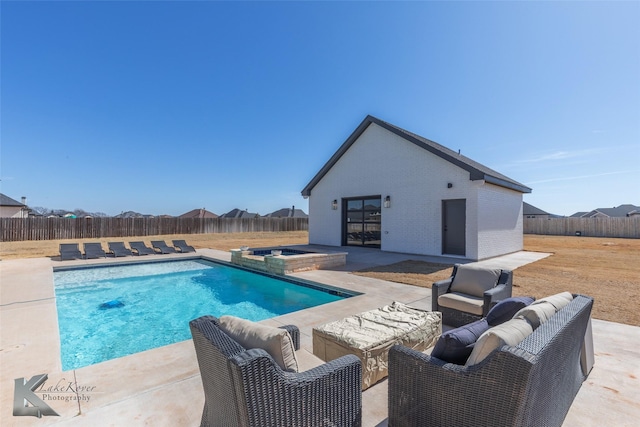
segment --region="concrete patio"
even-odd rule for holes
[[[190,340],[66,372],[61,372],[60,349],[52,267],[59,266],[148,261],[152,259],[189,258],[189,254],[156,256],[60,262],[47,258],[0,261],[0,323],[2,327],[0,338],[0,425],[5,426],[101,426],[120,425],[195,426],[199,424],[204,398],[194,351]],[[640,417],[640,404],[638,398],[640,370],[640,328],[594,319],[595,367],[583,384],[564,423],[567,427],[612,425],[619,426],[633,426]],[[293,274],[298,277],[363,293],[358,296],[263,321],[271,325],[294,324],[301,329],[302,348],[298,355],[301,365],[307,368],[319,363],[312,353],[311,329],[315,326],[398,301],[420,308],[431,309],[431,290],[353,275],[348,272],[376,265],[386,265],[408,259],[441,262],[458,262],[462,260],[387,253],[369,249],[350,248],[346,266],[337,270],[319,270]],[[40,374],[49,374],[44,386],[37,395],[60,416],[12,416],[15,379],[22,378],[29,379]],[[387,426],[387,384],[385,380],[363,392],[363,426]],[[536,261],[549,254],[520,252],[482,262],[513,269],[524,264]],[[230,253],[214,250],[198,250],[198,256],[229,261]]]

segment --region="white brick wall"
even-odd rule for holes
[[[491,184],[484,184],[478,194],[478,206],[478,260],[523,250],[523,226],[522,197],[521,193]]]
[[[311,191],[309,202],[309,241],[313,244],[336,246],[341,244],[342,198],[380,195],[383,199],[388,194],[391,198],[391,208],[382,208],[382,250],[388,251],[430,255],[442,255],[442,199],[466,199],[467,214],[466,237],[466,257],[474,259],[494,251],[479,248],[479,230],[482,230],[483,245],[491,239],[491,217],[488,212],[482,214],[482,220],[478,215],[490,201],[479,200],[478,193],[489,185],[469,180],[468,172],[396,135],[372,123],[360,137]],[[509,195],[498,192],[495,197],[503,208],[522,203],[521,193],[505,190]],[[494,239],[500,242],[500,248],[506,247],[502,230],[496,230],[502,237]],[[331,210],[331,202],[338,199],[339,210]],[[520,233],[521,229],[521,213],[519,207],[515,213],[520,212]],[[448,183],[454,184],[452,188],[447,187]],[[510,235],[507,240],[514,241]]]

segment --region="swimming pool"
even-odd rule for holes
[[[60,333],[62,366],[64,371],[70,370],[181,341],[190,339],[188,324],[190,320],[206,314],[217,316],[228,314],[255,321],[261,320],[335,301],[355,295],[346,291],[317,284],[256,273],[221,263],[200,259],[169,261],[58,270],[53,272]]]

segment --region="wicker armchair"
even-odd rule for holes
[[[453,268],[451,276],[447,279],[433,283],[432,288],[432,311],[442,311],[443,324],[458,327],[476,321],[486,316],[493,305],[502,300],[512,296],[512,289],[513,273],[509,270],[483,268],[473,264],[466,265],[456,264]],[[456,277],[464,275],[467,282],[466,286],[463,284],[456,290]],[[476,284],[467,283],[476,275],[481,280]]]
[[[391,347],[389,354],[389,427],[426,426],[442,427],[471,426],[549,426],[561,426],[566,415],[586,375],[581,368],[581,353],[593,303],[593,298],[577,295],[570,303],[559,311],[516,346],[503,345],[476,365],[462,366],[444,362],[438,359],[402,346]]]
[[[201,375],[205,396],[205,404],[200,426],[344,426],[361,426],[362,410],[361,394],[362,370],[360,361],[356,356],[348,355],[301,373],[285,372],[278,366],[267,352],[261,349],[245,349],[219,328],[218,320],[211,316],[204,316],[189,322]],[[295,326],[287,326],[295,346],[299,350],[299,332]]]

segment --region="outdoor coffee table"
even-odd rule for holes
[[[421,351],[433,346],[442,332],[442,316],[440,312],[434,312],[413,308],[398,302],[394,302],[390,305],[351,316],[313,328],[313,354],[325,361],[330,361],[347,354],[354,354],[361,360],[363,371],[363,390],[374,384],[387,376],[388,368],[388,351],[394,344],[400,344]]]

